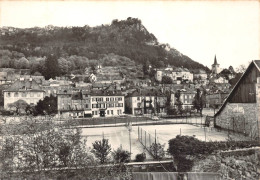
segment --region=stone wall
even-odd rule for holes
[[[255,179],[259,179],[260,177],[260,153],[259,148],[249,148],[251,149],[240,150],[236,150],[227,152],[217,153],[218,154],[208,156],[207,158],[199,161],[195,163],[195,166],[193,167],[193,171],[202,172],[215,172],[220,173],[222,178],[221,179]]]
[[[252,137],[252,139],[256,139],[259,135],[258,130],[258,109],[259,111],[258,103],[227,103],[225,107],[222,111],[216,118],[216,126],[220,127],[224,129],[229,130],[240,133],[242,133],[248,136]]]

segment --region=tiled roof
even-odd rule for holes
[[[94,92],[94,90],[90,92],[90,95],[93,96],[123,96],[121,91],[116,91],[102,90],[95,90]]]
[[[39,86],[35,80],[18,80],[14,82],[6,91],[43,91],[41,87]]]
[[[165,96],[162,92],[156,89],[138,89],[132,92],[133,93],[128,94],[128,97],[132,97],[145,96]]]

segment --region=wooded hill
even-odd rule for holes
[[[75,65],[68,65],[68,71],[63,72],[63,74],[68,73],[72,70],[83,69],[91,64],[96,64],[101,63],[105,65],[109,64],[108,53],[118,57],[114,63],[116,66],[123,58],[124,64],[130,63],[131,64],[150,64],[155,67],[163,67],[169,64],[178,67],[184,67],[190,69],[196,69],[200,68],[208,71],[208,68],[184,55],[165,44],[159,44],[156,38],[153,34],[149,33],[147,29],[142,25],[141,20],[129,17],[125,20],[120,21],[114,20],[108,25],[103,25],[95,27],[83,26],[85,27],[63,27],[47,26],[43,28],[38,27],[23,29],[8,27],[4,27],[0,29],[0,49],[1,67],[21,68],[18,64],[29,64],[28,67],[31,68],[31,63],[34,63],[35,59],[42,60],[44,56],[48,58],[49,54],[53,54],[54,58],[51,58],[54,62],[61,58],[62,60]],[[40,68],[32,70],[32,73],[37,72],[43,73]],[[18,60],[22,58],[23,63]],[[25,57],[28,61],[28,63],[25,62]],[[43,65],[46,63],[42,62],[40,63]],[[80,59],[78,63],[76,59]],[[74,59],[72,61],[67,59]]]

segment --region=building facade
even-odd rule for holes
[[[35,80],[31,79],[28,80],[20,79],[16,81],[9,87],[9,88],[3,91],[4,97],[4,109],[10,109],[10,105],[20,100],[24,101],[25,102],[29,105],[31,106],[35,106],[38,102],[38,101],[43,99],[45,93],[41,88],[36,82]]]
[[[101,91],[93,91],[91,94],[91,105],[92,117],[108,117],[124,115],[125,109],[125,103],[124,95],[119,91],[112,91],[105,90]]]
[[[162,113],[166,111],[166,107],[167,97],[162,93],[157,90],[151,89],[153,90],[151,90],[138,89],[133,92],[127,95],[126,98],[126,111],[131,114],[134,115],[139,115],[157,113]]]
[[[91,117],[91,100],[90,93],[86,91],[74,92],[70,91],[69,93],[67,90],[64,90],[57,93],[58,113],[60,117],[71,117],[76,118]]]
[[[215,126],[228,130],[229,130],[246,135],[254,139],[259,139],[260,109],[260,60],[256,60],[251,62],[247,69],[242,76],[229,95],[215,116]]]

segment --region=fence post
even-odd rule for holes
[[[156,128],[155,131],[155,146],[157,144],[156,141]]]
[[[140,140],[139,133],[139,125],[138,128],[138,140]]]
[[[151,141],[150,132],[149,135],[149,147],[151,147]]]
[[[141,129],[141,144],[142,142],[142,127]]]
[[[146,144],[146,130],[145,133],[145,146],[147,149]]]
[[[205,139],[205,143],[206,141],[206,132],[205,127],[204,125],[204,129]]]

